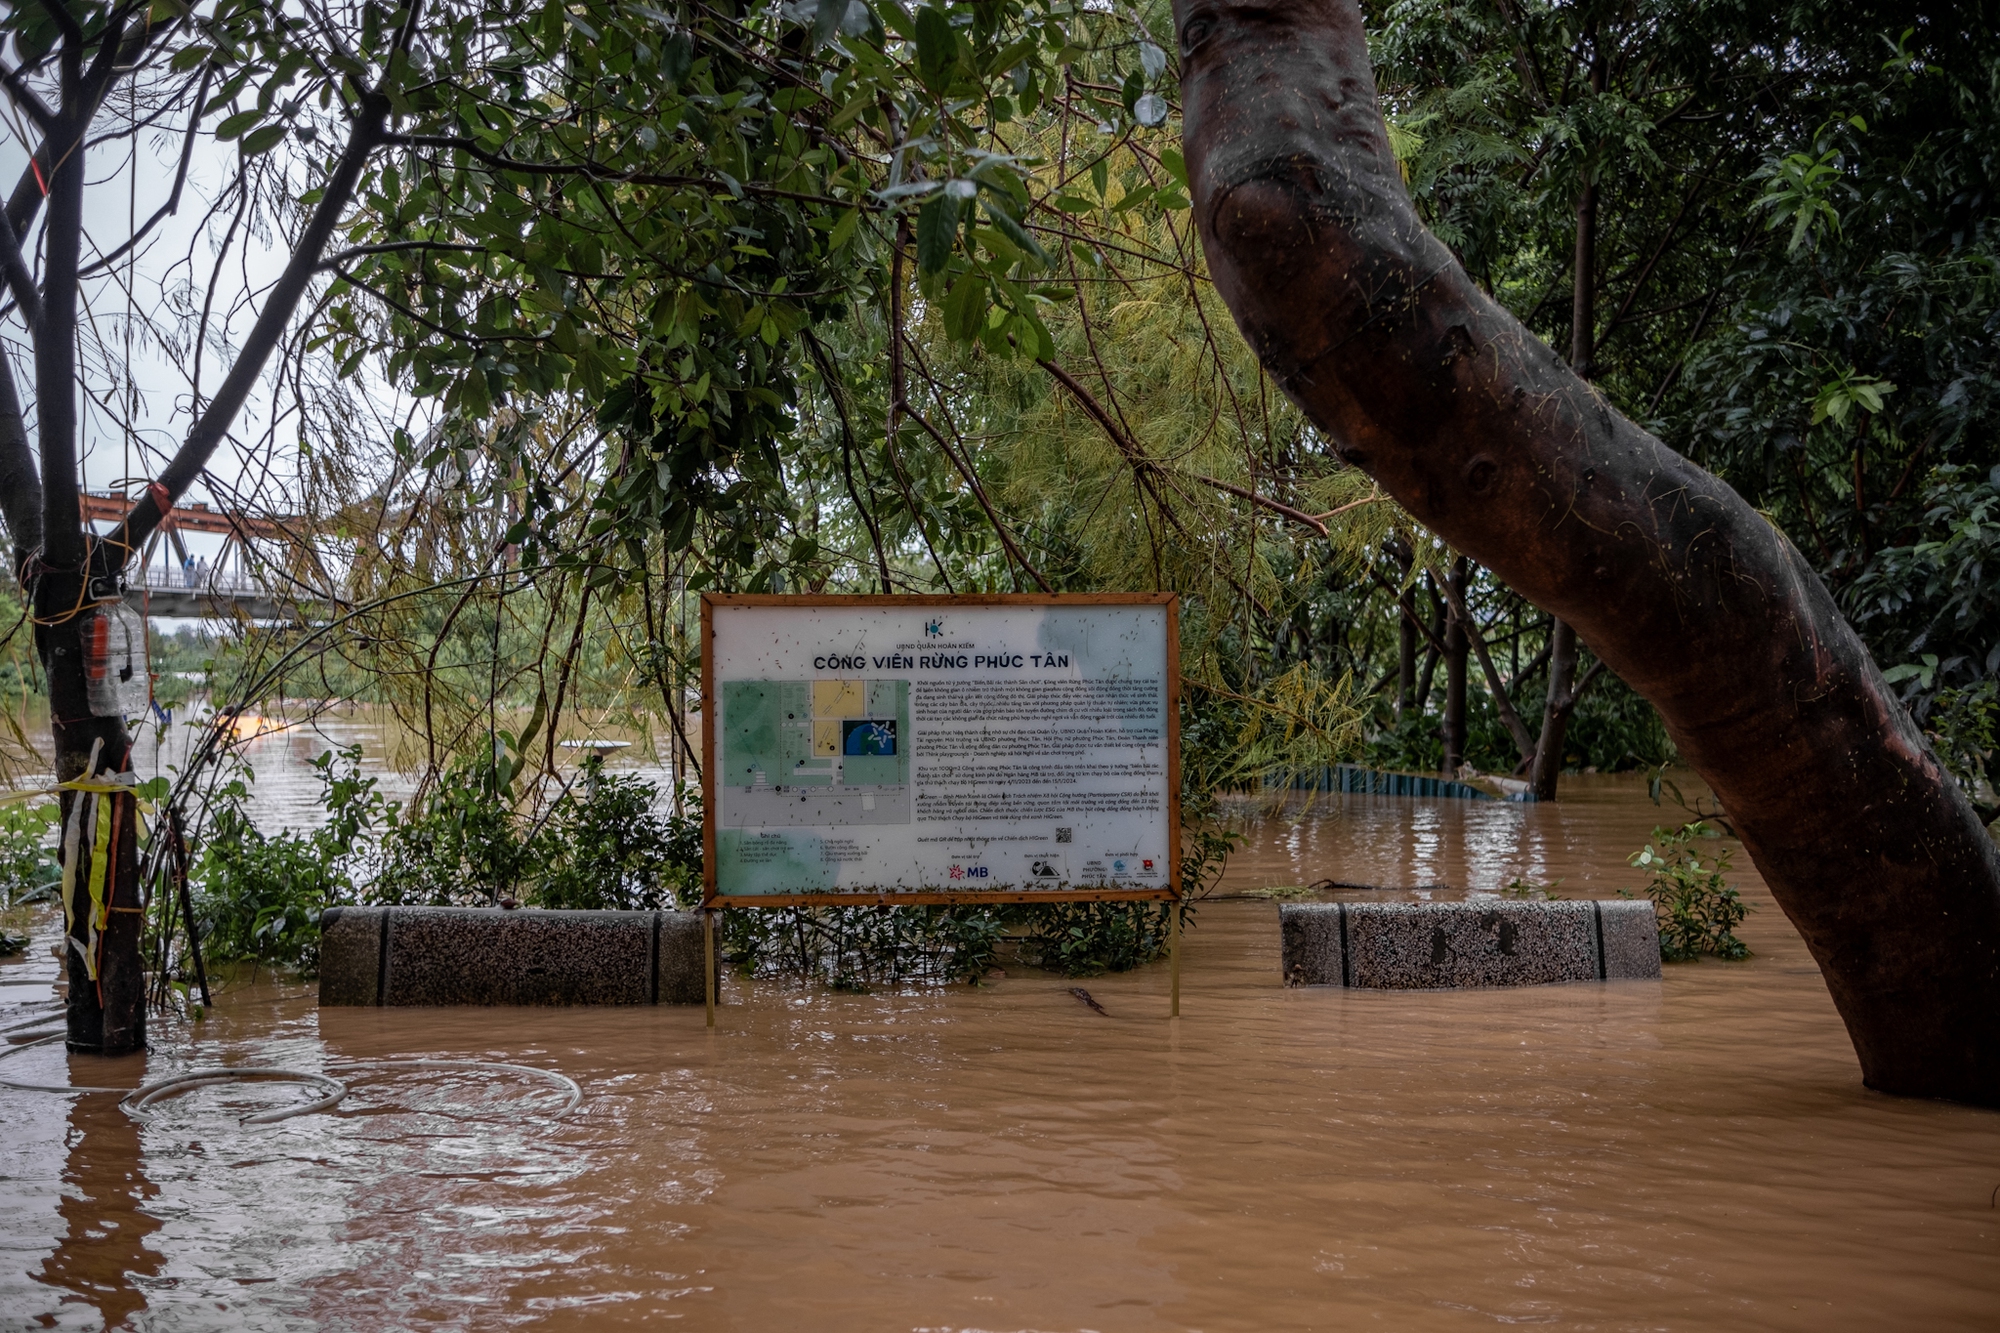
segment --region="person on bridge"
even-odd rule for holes
[[[192,554],[183,557],[181,573],[184,586],[190,588],[195,587],[195,562]]]
[[[207,559],[204,555],[197,562],[195,568],[195,587],[206,587],[209,582],[211,570]]]

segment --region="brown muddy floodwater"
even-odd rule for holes
[[[435,1071],[361,1077],[339,1111],[246,1128],[241,1115],[300,1096],[295,1089],[235,1086],[185,1095],[140,1128],[107,1097],[0,1092],[0,1326],[305,1329],[684,1327],[757,1330],[1065,1330],[1468,1329],[1518,1323],[1593,1329],[2000,1328],[2000,1114],[1870,1094],[1805,948],[1745,866],[1753,961],[1669,967],[1665,981],[1438,994],[1282,989],[1274,903],[1244,898],[1206,903],[1186,946],[1183,1018],[1167,1021],[1165,968],[1087,982],[1108,1017],[1068,995],[1069,980],[1020,970],[990,986],[847,995],[732,980],[713,1035],[697,1010],[316,1010],[305,987],[242,984],[199,1029],[162,1022],[151,1057],[113,1063],[34,1048],[0,1066],[12,1080],[128,1085],[196,1064],[251,1063],[335,1069],[351,1058],[415,1055],[539,1064],[577,1079],[586,1100],[560,1121],[539,1084]],[[1254,819],[1226,890],[1319,879],[1492,891],[1517,874],[1593,895],[1636,883],[1623,861],[1662,817],[1634,778],[1577,779],[1553,807],[1328,797],[1303,819]],[[0,968],[0,1027],[24,1022],[51,999],[52,962],[43,955]]]

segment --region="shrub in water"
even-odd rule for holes
[[[54,858],[54,834],[60,816],[57,802],[47,798],[30,802],[15,801],[0,806],[0,904],[10,908],[25,896],[58,882],[60,873]]]
[[[645,910],[697,905],[701,897],[702,827],[699,795],[681,787],[681,814],[655,814],[658,789],[638,776],[604,774],[601,757],[590,756],[579,779],[553,804],[543,825],[529,838],[536,881],[529,890],[529,899],[542,907]]]
[[[1750,950],[1733,932],[1750,910],[1735,890],[1723,883],[1732,854],[1724,848],[1705,862],[1691,845],[1695,839],[1715,836],[1706,823],[1696,821],[1673,831],[1656,827],[1651,844],[1630,857],[1630,864],[1652,875],[1644,893],[1656,905],[1662,958],[1667,961],[1688,961],[1705,954],[1732,960],[1749,957]]]
[[[367,854],[366,837],[392,813],[376,787],[377,779],[359,775],[360,747],[324,752],[312,762],[321,783],[320,803],[330,816],[324,825],[308,832],[261,833],[247,814],[247,804],[254,774],[246,764],[218,788],[212,799],[207,830],[194,868],[196,913],[207,958],[216,962],[252,961],[313,974],[317,969],[320,915],[326,907],[357,900],[356,877]]]

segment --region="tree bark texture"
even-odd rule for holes
[[[1351,463],[1364,469],[1419,520],[1575,630],[1608,665],[1658,708],[1682,753],[1715,790],[1774,894],[1817,958],[1872,1088],[2000,1105],[2000,856],[1813,571],[1785,536],[1722,483],[1619,415],[1572,369],[1473,284],[1413,212],[1378,109],[1361,13],[1354,0],[1297,0],[1283,5],[1177,0],[1187,161],[1203,248],[1219,291],[1266,368]]]

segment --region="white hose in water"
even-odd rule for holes
[[[150,1118],[145,1109],[154,1102],[200,1087],[223,1083],[266,1080],[309,1084],[324,1089],[320,1097],[244,1117],[243,1124],[267,1124],[336,1107],[349,1092],[345,1082],[326,1074],[267,1066],[231,1066],[192,1070],[145,1083],[134,1089],[72,1085],[46,1085],[0,1080],[0,1088],[61,1094],[121,1093],[120,1108],[142,1123]],[[583,1098],[582,1089],[575,1081],[555,1071],[537,1067],[499,1062],[422,1058],[385,1058],[341,1062],[344,1068],[371,1069],[425,1068],[470,1071],[496,1071],[546,1080],[565,1096],[564,1104],[551,1114],[559,1118],[577,1107]],[[63,1039],[65,1033],[56,1033],[0,1051],[0,1058]]]
[[[221,1083],[266,1080],[311,1084],[326,1090],[319,1098],[247,1116],[240,1122],[247,1125],[273,1123],[296,1116],[331,1109],[347,1095],[346,1083],[326,1075],[278,1067],[236,1066],[191,1071],[146,1083],[122,1098],[119,1105],[129,1115],[143,1122],[148,1119],[144,1109],[154,1101],[199,1087]]]
[[[245,1117],[244,1124],[270,1123],[334,1106],[346,1095],[346,1085],[325,1075],[272,1067],[233,1067],[191,1071],[149,1082],[135,1089],[78,1085],[43,1085],[0,1079],[0,1088],[61,1094],[122,1094],[119,1106],[135,1119],[148,1120],[143,1108],[155,1100],[208,1084],[265,1079],[315,1084],[329,1091],[317,1099]],[[0,1058],[64,1039],[66,1033],[56,1033],[0,1051]]]
[[[566,1095],[565,1104],[552,1114],[556,1116],[565,1115],[579,1104],[583,1096],[582,1089],[575,1081],[553,1070],[510,1063],[421,1058],[382,1059],[342,1061],[343,1067],[356,1069],[407,1067],[470,1070],[501,1071],[542,1078],[553,1084]]]
[[[0,1036],[58,1022],[66,1022],[66,1015],[62,1009],[58,1007],[55,1012],[43,1014],[37,1017],[0,1029]]]

